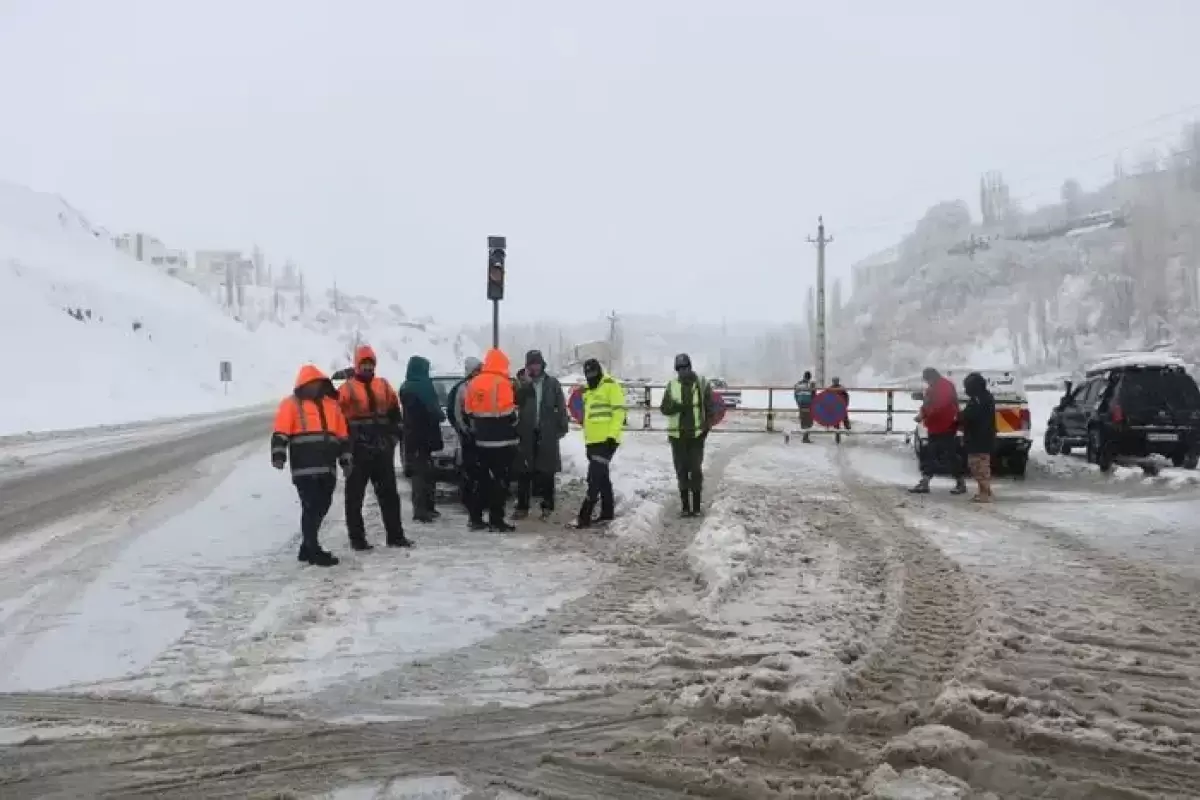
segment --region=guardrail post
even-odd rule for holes
[[[643,420],[643,430],[650,430],[651,428],[652,390],[650,386],[646,386],[645,389],[644,399],[645,409]]]
[[[894,398],[893,400],[894,391],[890,388],[886,394],[886,432],[890,434],[893,430]]]
[[[773,388],[768,388],[768,405],[766,421],[766,426],[767,432],[774,432],[774,427]]]

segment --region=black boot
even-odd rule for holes
[[[959,495],[964,494],[968,491],[964,478],[960,477],[956,479],[955,487],[949,492],[954,495]]]
[[[389,537],[386,542],[388,547],[405,548],[411,548],[413,545],[412,541],[406,537],[403,531],[400,531],[399,536]]]
[[[700,516],[702,512],[702,499],[700,490],[693,490],[691,494],[692,500],[691,509],[692,507],[692,516]]]
[[[491,522],[488,527],[490,531],[498,533],[507,533],[515,531],[516,527],[507,523],[502,519],[495,522]]]
[[[594,509],[594,502],[585,499],[582,504],[576,520],[575,528],[587,528],[591,526],[592,522],[592,513]]]
[[[930,479],[927,477],[922,477],[918,483],[909,489],[909,493],[918,494],[928,494],[930,490]]]
[[[310,552],[309,556],[308,563],[315,566],[328,567],[335,566],[340,563],[338,558],[327,551],[322,550],[318,548]]]
[[[694,513],[689,501],[689,493],[685,490],[680,489],[680,493],[681,507],[680,516],[684,518],[691,517]]]
[[[298,557],[298,561],[304,563],[308,563],[310,559],[310,552],[309,548],[306,544],[302,543],[299,548]]]
[[[478,531],[487,530],[489,527],[487,523],[482,519],[471,519],[468,524],[468,529],[472,531]]]
[[[372,545],[364,539],[356,538],[351,538],[350,543],[353,550],[358,551],[368,551],[373,550],[373,545]]]

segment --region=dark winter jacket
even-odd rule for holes
[[[436,390],[430,377],[430,362],[422,357],[413,355],[408,362],[405,381],[400,388],[399,397],[404,414],[404,445],[407,454],[413,455],[440,451],[443,446],[440,423],[446,418],[437,397]]]
[[[963,433],[964,448],[967,454],[989,454],[994,451],[996,436],[995,403],[993,396],[987,388],[986,381],[979,373],[970,373],[964,380],[964,389],[968,399],[960,415],[960,422]]]
[[[537,400],[537,390],[532,382],[522,383],[517,390],[515,399],[518,410],[517,430],[520,441],[518,448],[518,469],[554,475],[562,470],[559,440],[569,432],[569,425],[566,402],[560,382],[550,375],[543,375],[540,407]],[[535,436],[540,437],[535,459],[534,444]]]

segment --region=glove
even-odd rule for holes
[[[616,439],[611,437],[605,440],[605,444],[610,448],[615,450],[618,446]]]
[[[351,470],[353,463],[352,455],[348,454],[343,454],[338,457],[338,463],[344,473],[347,473]]]
[[[285,463],[285,459],[281,457],[272,458],[272,465],[275,469],[280,470],[284,469]]]

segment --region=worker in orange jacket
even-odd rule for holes
[[[337,480],[336,465],[340,465],[345,474],[352,465],[348,426],[338,404],[332,381],[313,364],[300,368],[293,393],[281,402],[276,415],[271,443],[272,466],[281,470],[290,462],[292,479],[299,495],[302,507],[301,527],[302,537],[298,558],[301,562],[325,567],[337,565],[340,560],[319,546],[318,532],[330,508]]]
[[[510,532],[516,529],[504,519],[509,483],[519,441],[513,377],[510,373],[510,360],[500,349],[489,349],[485,354],[480,372],[465,385],[464,412],[481,462],[479,491],[475,500],[476,506],[472,511],[472,519],[481,518],[485,504],[489,512],[489,529],[494,532]]]
[[[350,543],[353,549],[363,551],[374,549],[366,538],[362,509],[368,482],[373,486],[383,522],[387,545],[393,547],[409,547],[412,543],[406,538],[401,519],[401,506],[395,470],[395,452],[397,444],[402,438],[402,414],[397,394],[386,380],[376,374],[376,354],[370,346],[363,345],[356,348],[354,373],[338,388],[338,401],[347,420],[352,444],[353,466],[346,478],[345,493],[345,514]]]

